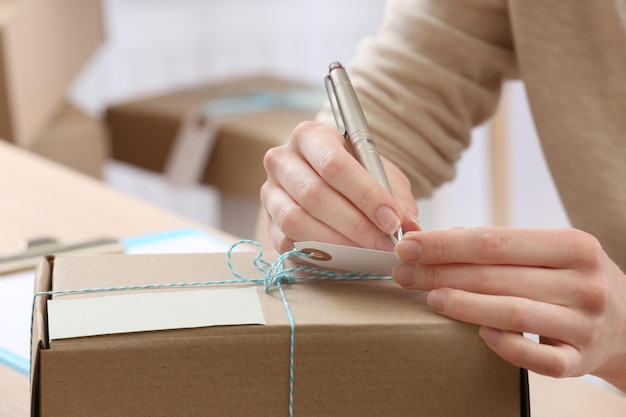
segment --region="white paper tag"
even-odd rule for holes
[[[296,242],[294,245],[298,251],[312,254],[312,257],[301,257],[302,260],[324,268],[358,272],[384,276],[390,276],[393,268],[402,262],[392,252],[388,252],[319,242],[307,241],[305,242]]]
[[[221,122],[215,118],[205,115],[200,108],[189,112],[182,122],[173,144],[164,169],[165,178],[172,184],[178,186],[188,186],[201,181],[216,141]]]
[[[251,287],[196,289],[183,291],[151,292],[136,294],[119,294],[101,297],[57,299],[48,301],[48,316],[49,336],[50,340],[98,335],[182,328],[189,328],[224,325],[266,324],[256,287]]]

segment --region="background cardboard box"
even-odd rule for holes
[[[479,337],[475,326],[453,321],[436,314],[425,304],[425,293],[406,291],[389,281],[334,282],[306,281],[285,285],[285,293],[295,321],[295,364],[294,415],[299,417],[362,416],[460,417],[472,416],[527,417],[527,382],[521,378],[525,373],[496,356]],[[97,336],[48,341],[46,300],[40,296],[36,302],[33,367],[33,415],[43,417],[77,415],[106,416],[124,415],[145,416],[197,415],[216,416],[269,416],[288,415],[290,342],[290,326],[278,290],[267,293],[258,285],[259,298],[268,325],[222,326]],[[37,291],[126,285],[233,279],[224,253],[185,255],[110,255],[61,256],[41,262],[37,274]],[[235,252],[232,259],[235,270],[244,276],[258,277],[251,252]]]
[[[102,179],[104,166],[110,154],[110,146],[108,134],[104,123],[67,104],[56,116],[53,121],[44,132],[35,139],[29,149],[33,152],[49,159],[96,178]]]
[[[10,141],[22,146],[31,147],[38,136],[42,134],[64,102],[67,88],[103,39],[102,17],[99,0],[5,0],[0,3],[0,138]]]
[[[130,101],[111,106],[107,109],[105,119],[111,135],[113,158],[152,171],[163,172],[165,168],[181,124],[188,114],[210,100],[219,98],[243,96],[262,91],[286,92],[292,89],[305,87],[296,83],[271,76],[256,76],[237,79],[225,80],[221,82]],[[254,113],[243,112],[220,124],[215,144],[202,174],[200,182],[215,186],[222,192],[248,197],[258,201],[260,188],[266,177],[262,162],[265,152],[270,148],[285,142],[297,124],[314,116],[315,110],[280,108]]]

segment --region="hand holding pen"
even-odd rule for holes
[[[379,154],[376,148],[373,137],[367,124],[364,114],[345,68],[338,62],[332,62],[329,67],[329,73],[325,78],[325,83],[335,121],[340,132],[349,143],[357,159],[363,166],[388,192],[393,193]],[[390,234],[393,244],[397,244],[402,238],[403,234],[401,224],[398,229]]]
[[[304,122],[296,127],[287,143],[269,150],[264,159],[267,179],[261,189],[261,200],[263,207],[257,232],[257,240],[272,246],[280,252],[292,249],[294,242],[310,240],[389,251],[393,251],[394,244],[390,236],[397,238],[398,230],[409,231],[419,230],[417,219],[418,210],[407,178],[395,165],[373,153],[375,164],[380,164],[381,172],[367,162],[360,162],[356,156],[360,147],[354,145],[346,146],[346,138],[332,126],[330,112],[322,113],[328,123]],[[354,119],[342,113],[340,127],[352,128]],[[340,92],[337,96],[344,107],[345,97]],[[370,140],[364,139],[365,149],[370,149],[371,135]],[[364,137],[356,132],[350,138],[357,139]],[[333,91],[343,91],[342,87]]]

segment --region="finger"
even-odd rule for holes
[[[419,231],[421,230],[421,226],[419,221],[417,217],[410,213],[406,213],[404,217],[402,223],[402,227],[403,233],[414,232]]]
[[[581,320],[581,316],[576,312],[566,307],[517,297],[505,296],[495,296],[472,293],[460,290],[446,288],[438,290],[431,291],[427,298],[428,304],[437,312],[448,317],[465,322],[481,325],[513,332],[537,334],[577,346],[581,344],[587,337],[586,330],[588,326]]]
[[[292,175],[282,177],[281,185],[289,196],[308,214],[315,219],[317,225],[324,226],[322,231],[326,232],[330,229],[334,230],[343,236],[343,239],[336,238],[322,241],[343,244],[348,241],[352,244],[380,250],[393,251],[393,245],[389,236],[376,227],[368,218],[349,201],[324,181],[307,165],[303,161],[296,159],[289,164],[293,171]],[[307,232],[311,232],[311,224],[307,223]],[[293,226],[285,222],[285,227],[281,224],[281,228]],[[326,233],[324,236],[328,239],[332,237]],[[295,216],[293,218],[299,221],[299,217]],[[301,233],[301,237],[308,236]],[[315,233],[318,237],[321,233]],[[311,222],[307,217],[306,221]],[[289,206],[290,209],[295,207]]]
[[[479,329],[479,334],[485,341],[488,347],[501,357],[516,366],[530,370],[545,375],[555,377],[578,376],[584,374],[581,368],[581,355],[577,349],[567,344],[548,344],[538,343],[525,337],[521,334],[516,332],[509,332],[483,326]]]
[[[270,187],[264,185],[261,190],[261,198],[270,218],[271,227],[270,234],[275,247],[281,252],[292,249],[294,241],[312,240],[324,242],[335,242],[338,244],[354,246],[355,243],[346,238],[340,233],[318,220],[312,216],[291,198],[291,196],[279,187],[271,187],[271,190],[266,189]]]
[[[344,241],[356,242],[360,245],[368,248],[392,251],[393,246],[389,237],[372,223],[366,216],[346,199],[318,177],[310,177],[306,183],[300,181],[285,183],[284,186],[288,194],[312,217],[316,219],[318,223],[335,230],[344,237]],[[342,243],[337,238],[330,242]]]
[[[573,229],[554,229],[550,230],[505,228],[484,228],[457,229],[407,234],[402,242],[396,246],[396,253],[399,258],[407,262],[416,262],[428,264],[461,263],[541,266],[556,268],[569,268],[591,259],[601,249],[594,238],[587,234]]]
[[[392,195],[404,214],[405,219],[410,219],[411,225],[410,230],[422,230],[417,220],[419,212],[415,197],[413,195],[410,182],[407,176],[396,166],[385,158],[381,158],[385,170],[392,188]]]
[[[268,232],[268,236],[275,250],[279,253],[283,253],[288,251],[294,248],[294,241],[288,237],[274,224],[270,224]]]
[[[272,149],[266,153],[264,160],[265,167],[268,174],[268,178],[261,188],[261,201],[273,221],[286,237],[293,241],[306,240],[317,240],[335,243],[357,245],[353,241],[343,236],[349,233],[347,229],[353,224],[363,223],[368,224],[368,220],[341,196],[323,182],[312,168],[296,153],[287,146],[281,146]],[[375,231],[378,235],[382,235],[374,225],[370,225],[370,231]],[[345,220],[344,216],[352,216],[350,221]],[[335,212],[340,213],[342,217],[336,217]],[[281,234],[274,232],[275,237]],[[342,227],[345,233],[341,233]],[[368,237],[373,236],[369,232]]]
[[[408,232],[419,231],[422,229],[418,219],[419,210],[415,199],[412,193],[410,182],[407,177],[394,165],[383,158],[383,163],[387,172],[392,189],[392,193],[393,197],[400,207],[403,214],[402,221],[402,229],[404,233]]]
[[[296,143],[302,155],[306,155],[308,162],[321,178],[362,212],[381,231],[388,234],[394,232],[400,227],[403,213],[391,194],[370,175],[346,149],[343,144],[345,139],[334,129],[321,125],[300,125],[300,129],[297,133],[300,138]],[[355,241],[360,242],[361,235],[347,236]],[[326,138],[325,142],[320,142],[322,137]]]
[[[396,266],[392,272],[392,276],[397,283],[407,289],[428,291],[444,287],[453,288],[475,293],[491,295],[503,295],[519,297],[566,306],[575,306],[585,303],[588,296],[586,280],[577,280],[574,271],[546,268],[538,268],[522,266],[458,264],[429,265],[406,263]]]

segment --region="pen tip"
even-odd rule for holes
[[[392,241],[395,247],[403,238],[403,231],[401,226],[398,230],[390,235]]]

